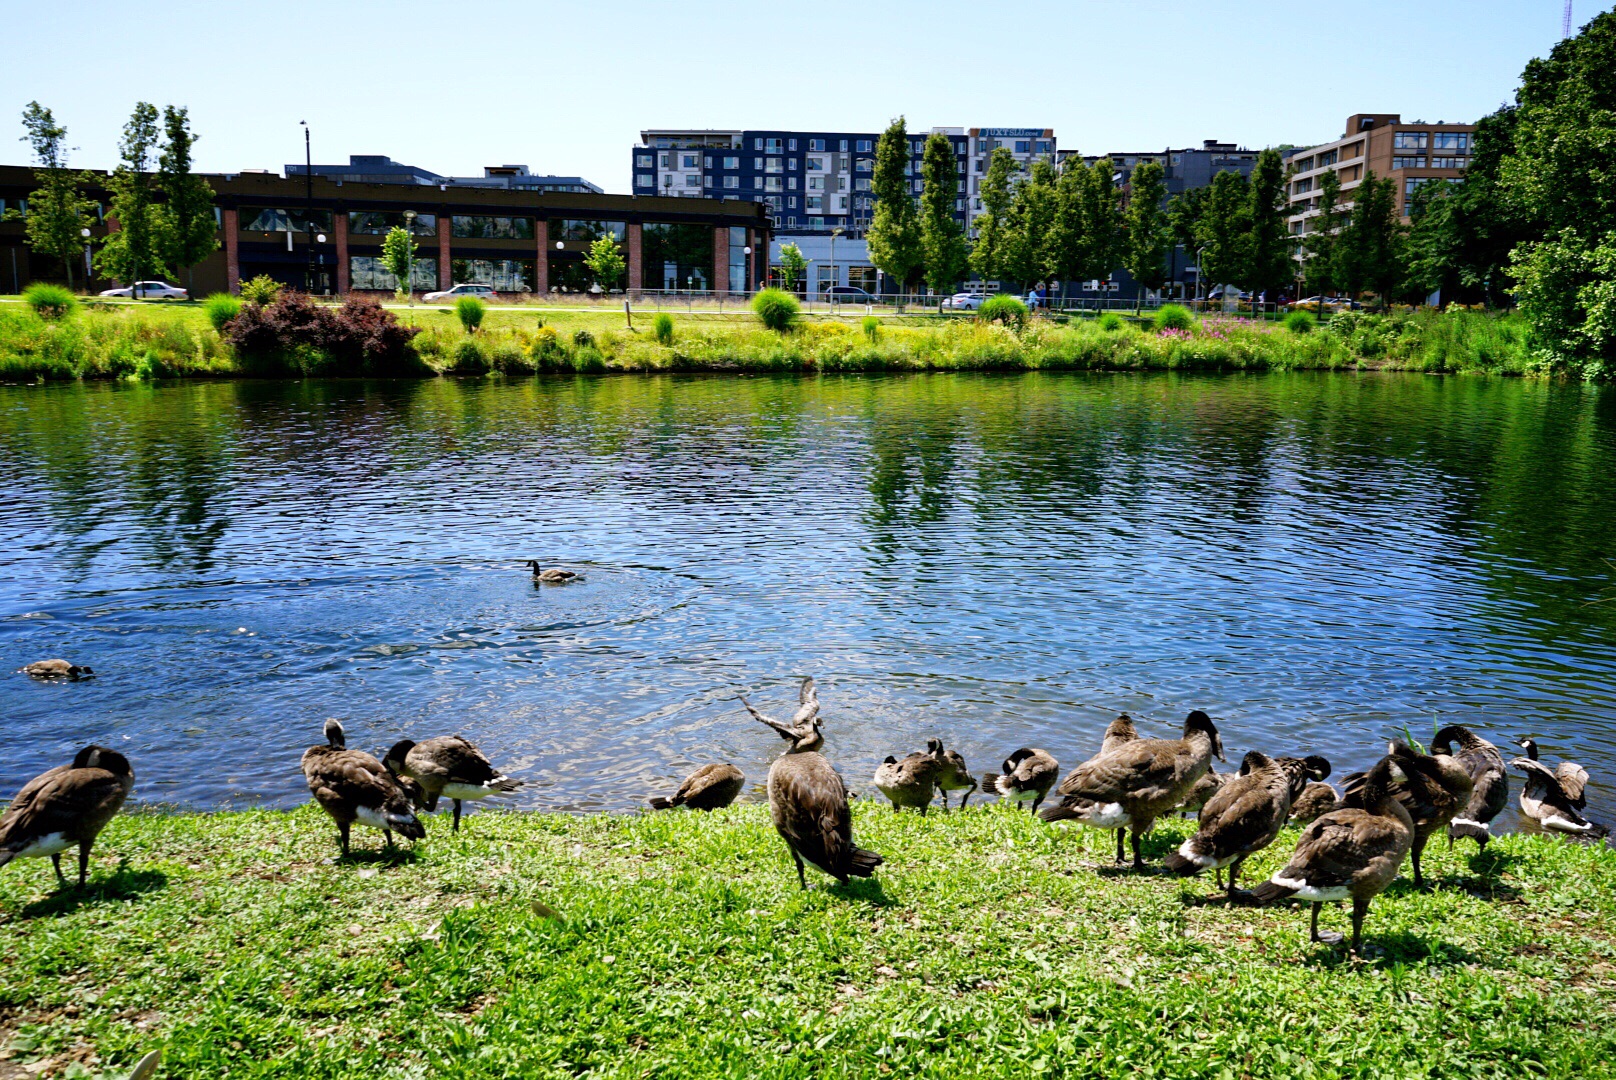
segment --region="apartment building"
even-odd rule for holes
[[[1188,190],[1209,186],[1219,172],[1232,172],[1249,177],[1255,166],[1257,152],[1233,143],[1205,140],[1200,148],[1165,149],[1160,151],[1116,152],[1101,155],[1083,154],[1075,150],[1058,152],[1061,164],[1073,157],[1079,157],[1090,167],[1103,158],[1109,158],[1125,185],[1131,178],[1132,169],[1148,162],[1163,166],[1169,196],[1176,196]]]
[[[1303,236],[1313,228],[1310,222],[1322,212],[1318,193],[1322,177],[1331,170],[1340,176],[1343,203],[1351,204],[1352,194],[1369,171],[1394,181],[1398,213],[1407,223],[1413,194],[1426,183],[1459,181],[1464,177],[1473,147],[1474,124],[1403,122],[1399,114],[1357,114],[1349,118],[1342,138],[1314,147],[1288,151],[1285,156],[1292,172],[1290,183],[1290,227],[1293,235]]]
[[[873,173],[878,132],[654,129],[642,131],[632,154],[633,193],[759,201],[767,206],[778,233],[816,234],[839,228],[848,234],[862,234],[874,212]],[[937,132],[949,138],[962,170],[955,202],[955,218],[967,227],[980,211],[980,185],[993,150],[1003,147],[1025,165],[1040,156],[1053,160],[1057,151],[1054,131],[1046,128],[981,128],[943,127],[910,133],[906,171],[916,198],[922,191],[922,161],[926,140]]]
[[[347,183],[397,183],[421,186],[478,187],[556,193],[602,193],[603,189],[581,177],[533,174],[527,165],[485,166],[482,176],[447,176],[419,167],[397,162],[385,155],[351,155],[347,164],[318,165],[288,164],[283,167],[286,178],[303,178],[309,170],[315,175]]]

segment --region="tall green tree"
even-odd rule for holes
[[[1082,280],[1086,266],[1087,236],[1083,220],[1083,188],[1089,182],[1088,167],[1078,155],[1073,153],[1065,160],[1055,185],[1053,218],[1049,262],[1049,273],[1061,282],[1063,298],[1069,281]]]
[[[411,282],[417,246],[408,228],[395,225],[384,237],[382,248],[382,262],[395,279],[395,291],[399,298],[408,297],[412,291]]]
[[[1303,270],[1306,289],[1322,297],[1330,295],[1342,287],[1338,265],[1339,233],[1345,222],[1345,213],[1341,201],[1340,173],[1333,169],[1321,176],[1318,183],[1320,214],[1307,220],[1309,230],[1303,241]]]
[[[934,293],[950,292],[968,271],[968,253],[961,225],[954,216],[954,206],[958,198],[959,170],[951,140],[941,133],[934,133],[927,139],[922,164],[923,189],[920,224],[926,283]]]
[[[614,236],[607,235],[598,237],[593,241],[584,260],[585,266],[591,271],[600,287],[609,292],[618,286],[626,272],[627,265]]]
[[[159,233],[163,223],[155,212],[151,176],[152,154],[159,141],[158,112],[153,105],[140,101],[125,126],[119,145],[121,163],[107,183],[111,193],[111,213],[119,227],[108,235],[97,258],[97,264],[103,275],[131,284],[159,268]]]
[[[1124,264],[1139,287],[1136,291],[1136,311],[1142,306],[1143,290],[1160,290],[1167,281],[1166,258],[1171,239],[1168,217],[1163,208],[1167,193],[1164,168],[1159,164],[1148,161],[1135,167],[1131,179],[1128,205],[1124,218],[1126,240]]]
[[[1119,195],[1115,181],[1115,166],[1109,158],[1101,158],[1087,173],[1079,187],[1084,242],[1081,247],[1083,258],[1080,279],[1107,282],[1116,268],[1122,264],[1124,253],[1124,237]]]
[[[1297,266],[1293,256],[1294,246],[1288,230],[1288,184],[1285,168],[1279,151],[1269,148],[1259,153],[1249,184],[1250,207],[1248,213],[1250,228],[1248,256],[1243,280],[1238,283],[1249,292],[1276,294],[1295,281]]]
[[[924,251],[920,224],[905,167],[909,159],[908,139],[905,119],[900,116],[890,124],[877,143],[872,188],[875,205],[866,240],[871,262],[905,290],[924,266]]]
[[[1168,210],[1168,227],[1172,243],[1185,252],[1185,266],[1193,262],[1198,244],[1196,237],[1208,190],[1207,188],[1192,188],[1173,198]],[[1173,258],[1176,264],[1176,252]]]
[[[1015,188],[1005,236],[1004,270],[1009,277],[1023,285],[1032,285],[1052,276],[1054,229],[1056,210],[1057,179],[1052,164],[1046,159],[1040,158],[1033,161],[1024,180]]]
[[[159,225],[155,232],[162,261],[177,275],[187,272],[219,247],[213,207],[213,192],[206,181],[192,172],[193,147],[197,137],[190,131],[187,108],[169,106],[164,109],[163,118],[165,140],[158,164],[158,184],[165,201],[155,210]]]
[[[1248,278],[1250,258],[1250,201],[1248,180],[1234,172],[1224,171],[1215,176],[1206,197],[1196,230],[1200,279],[1207,286],[1236,284]]]
[[[798,282],[806,279],[807,261],[796,242],[789,242],[782,245],[780,256],[780,272],[783,289],[788,292],[795,292]]]
[[[1014,197],[1013,184],[1019,166],[1010,152],[1001,146],[993,149],[980,191],[982,210],[975,219],[976,237],[970,256],[970,266],[983,280],[993,280],[1009,276],[1010,246],[1013,240],[1011,215]]]
[[[56,122],[50,109],[33,100],[23,109],[22,120],[35,164],[35,177],[40,186],[28,195],[28,213],[24,215],[26,239],[31,249],[40,254],[60,260],[67,285],[73,287],[75,259],[86,244],[80,232],[94,223],[96,203],[80,194],[81,175],[68,168],[67,129]]]
[[[1403,274],[1402,229],[1397,209],[1395,183],[1389,178],[1380,178],[1371,170],[1366,170],[1363,180],[1353,193],[1350,221],[1341,231],[1336,254],[1337,274],[1349,294],[1355,297],[1366,289],[1375,292],[1383,305],[1400,294]]]

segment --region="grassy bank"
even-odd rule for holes
[[[1308,945],[1301,911],[1225,909],[1208,882],[1136,876],[1109,867],[1109,836],[1065,832],[997,807],[921,818],[859,801],[855,821],[861,842],[888,856],[876,881],[799,893],[788,857],[757,804],[705,816],[677,812],[646,816],[479,814],[454,838],[440,815],[413,857],[333,863],[335,829],[317,811],[122,816],[105,833],[89,889],[53,895],[48,861],[13,864],[0,874],[0,1077],[119,1074],[147,1049],[164,1048],[164,1077],[962,1076],[1173,1077],[1594,1077],[1616,1073],[1616,852],[1518,835],[1497,840],[1484,857],[1434,844],[1426,866],[1437,888],[1419,893],[1401,879],[1370,913],[1367,960],[1354,964],[1337,948]],[[1165,821],[1147,841],[1155,864],[1189,824]],[[1289,830],[1250,874],[1274,870],[1296,834]]]
[[[449,311],[420,308],[395,311],[401,320],[422,329],[413,344],[428,373],[463,375],[635,371],[1170,370],[1351,370],[1366,368],[1506,374],[1553,374],[1533,360],[1521,319],[1464,312],[1339,317],[1308,334],[1236,317],[1212,316],[1196,321],[1190,330],[1162,332],[1128,319],[1035,319],[1021,332],[963,317],[881,318],[867,328],[859,318],[811,317],[787,335],[764,330],[751,315],[672,312],[672,341],[656,340],[650,310],[638,313],[630,330],[620,310],[573,312],[494,306],[477,334],[467,334]],[[91,307],[59,321],[43,319],[17,303],[0,305],[0,381],[88,378],[220,377],[250,373],[194,304]]]

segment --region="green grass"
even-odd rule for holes
[[[875,880],[799,893],[789,859],[757,804],[707,816],[677,812],[639,816],[477,813],[455,838],[440,815],[412,856],[379,858],[375,832],[352,862],[334,865],[335,830],[319,811],[122,815],[103,834],[89,888],[55,893],[47,860],[32,860],[0,870],[0,1076],[120,1075],[144,1052],[161,1046],[169,1077],[1025,1077],[1596,1077],[1616,1070],[1616,852],[1517,835],[1496,841],[1485,857],[1432,845],[1427,893],[1400,879],[1369,914],[1366,961],[1308,942],[1303,911],[1225,909],[1209,881],[1133,875],[1109,867],[1110,835],[1061,830],[997,806],[948,815],[896,815],[866,799],[855,803],[857,837],[888,858]],[[1173,820],[1147,838],[1153,864],[1191,825]],[[1295,838],[1291,830],[1251,870],[1252,878],[1276,868]],[[1344,912],[1327,910],[1325,925],[1346,929]]]

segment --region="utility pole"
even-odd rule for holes
[[[1562,30],[1562,38],[1567,39],[1572,35],[1573,23],[1573,8],[1574,0],[1566,0],[1564,11]]]
[[[299,121],[304,128],[306,160],[305,176],[306,182],[306,200],[304,226],[307,237],[307,263],[305,293],[312,296],[315,276],[314,228],[312,220],[313,209],[312,200],[312,163],[310,137],[310,130],[306,121]]]

